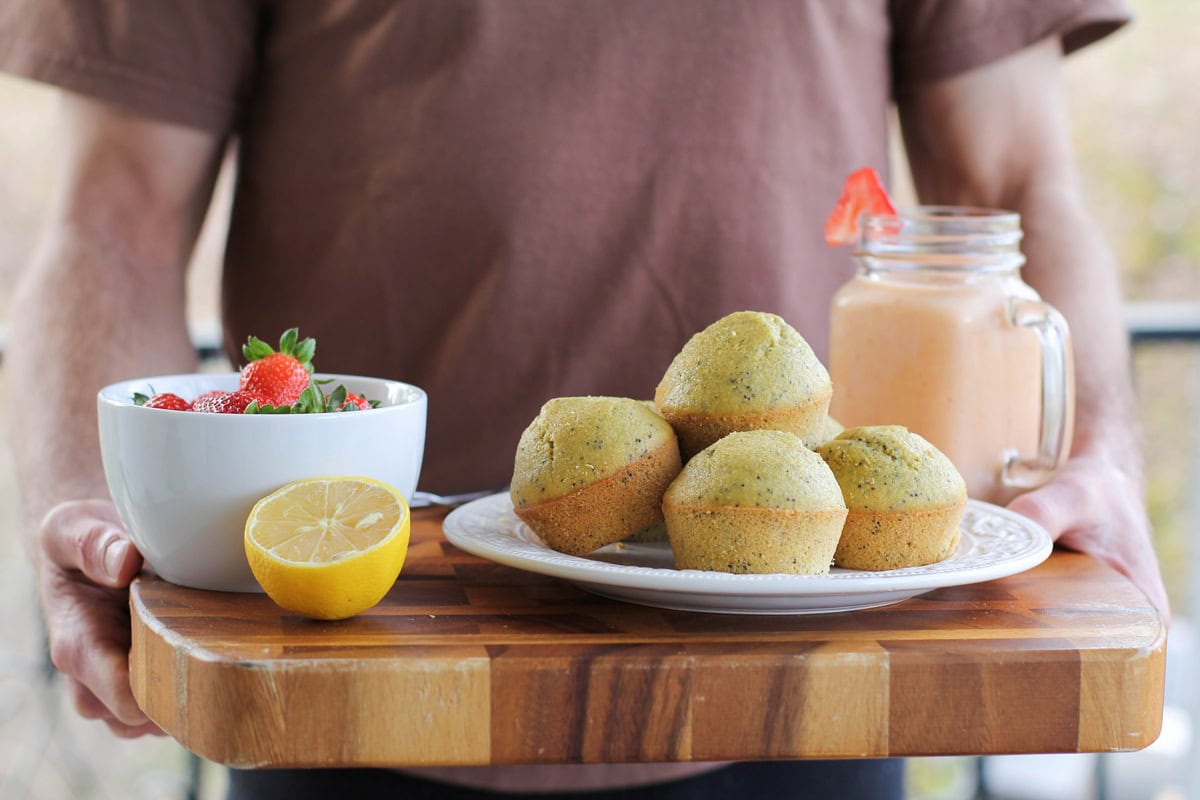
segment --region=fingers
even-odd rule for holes
[[[119,737],[127,739],[132,739],[147,735],[160,736],[166,736],[165,732],[152,722],[139,726],[130,727],[111,720],[105,720],[111,732]]]
[[[73,704],[77,712],[85,718],[103,720],[114,734],[122,738],[135,738],[145,735],[166,735],[154,722],[148,721],[139,725],[129,725],[114,717],[99,699],[81,683],[68,677],[66,683]]]
[[[98,499],[63,503],[51,509],[43,519],[39,536],[42,552],[50,562],[66,570],[78,570],[94,583],[111,587],[126,587],[141,568],[142,558],[129,539],[112,504]]]
[[[1075,488],[1070,484],[1063,482],[1053,482],[1038,489],[1019,496],[1010,503],[1008,508],[1030,518],[1044,527],[1053,539],[1057,541],[1077,520],[1076,515],[1072,513],[1072,509],[1078,510],[1080,505]]]
[[[136,726],[145,724],[148,720],[133,698],[129,682],[128,660],[130,628],[126,593],[89,584],[78,574],[48,564],[43,570],[42,591],[52,661],[59,670],[82,684],[103,704],[111,716],[127,725]]]
[[[50,646],[50,659],[59,670],[84,686],[103,706],[103,711],[80,705],[80,712],[92,711],[92,716],[103,718],[111,717],[129,726],[141,726],[149,720],[133,698],[128,663],[130,648],[130,622],[123,597],[111,590],[70,585],[71,577],[58,577],[54,589],[43,594],[47,610],[47,630]]]
[[[85,559],[66,557],[60,549],[72,539],[70,535],[56,536],[59,521],[68,529],[76,523],[74,513],[48,514],[44,541],[55,542],[45,549],[52,557],[43,562],[39,580],[52,662],[58,669],[87,691],[88,696],[77,694],[77,706],[83,715],[118,724],[124,734],[130,734],[150,722],[134,700],[129,682],[128,655],[130,643],[130,625],[127,590],[96,585],[82,572],[56,562],[83,563]],[[105,519],[103,509],[86,515],[91,519]]]
[[[87,500],[63,503],[53,508],[43,519],[39,533],[41,558],[39,580],[52,661],[66,676],[73,703],[82,717],[103,720],[116,735],[127,738],[150,734],[161,734],[161,730],[140,710],[131,692],[128,659],[130,643],[130,624],[127,587],[140,568],[143,560],[128,538],[113,505],[109,501]]]
[[[1050,483],[1013,500],[1008,507],[1029,517],[1043,526],[1059,544],[1085,553],[1113,567],[1131,579],[1158,609],[1165,620],[1169,621],[1169,605],[1139,489],[1127,476],[1108,462],[1091,458],[1075,458]]]
[[[1126,477],[1110,464],[1095,458],[1077,457],[1068,462],[1050,483],[1019,496],[1008,505],[1009,509],[1024,514],[1043,526],[1056,541],[1068,546],[1075,546],[1071,541],[1099,526],[1109,527],[1128,518],[1135,508],[1140,507],[1140,499],[1137,488]]]

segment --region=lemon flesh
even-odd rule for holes
[[[333,620],[349,618],[377,604],[394,584],[406,557],[410,531],[409,508],[400,492],[386,483],[364,477],[312,478],[291,483],[256,502],[246,521],[244,544],[251,571],[269,597],[286,610],[314,619]]]

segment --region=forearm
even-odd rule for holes
[[[1011,209],[1020,213],[1024,235],[1022,248],[1027,260],[1022,277],[1065,316],[1071,329],[1076,381],[1076,425],[1073,452],[1097,454],[1118,464],[1133,478],[1140,480],[1141,473],[1136,405],[1132,386],[1127,336],[1123,324],[1118,268],[1104,238],[1085,206],[1073,175],[1060,173],[1051,178],[1032,177],[1002,188],[961,183],[954,203]]]
[[[1115,263],[1077,194],[1053,188],[1033,189],[1014,206],[1023,213],[1028,262],[1026,277],[1048,301],[1061,309],[1070,324],[1074,343],[1077,387],[1076,434],[1071,457],[1050,484],[1016,499],[1010,507],[1038,521],[1064,546],[1083,551],[1131,577],[1169,622],[1169,603],[1156,558],[1154,543],[1144,504],[1144,475],[1138,422],[1129,366],[1128,344],[1122,319],[1118,274]]]
[[[17,463],[26,519],[34,524],[54,505],[67,500],[108,496],[101,467],[96,420],[95,392],[106,383],[133,376],[188,371],[195,361],[184,324],[183,271],[178,265],[152,265],[143,262],[150,257],[137,252],[118,238],[63,225],[45,239],[18,288],[12,308],[5,364],[6,384],[5,414],[10,440]],[[36,524],[24,526],[34,532]]]
[[[1058,41],[1049,39],[994,65],[930,86],[916,95],[902,99],[900,108],[914,180],[922,202],[1006,208],[1021,213],[1027,263],[1022,275],[1047,301],[1062,311],[1072,329],[1076,368],[1077,390],[1075,453],[1090,452],[1120,464],[1130,473],[1138,476],[1135,414],[1116,265],[1084,203],[1074,163],[1060,77]]]
[[[1072,456],[1048,484],[1017,497],[1009,507],[1041,523],[1060,544],[1086,552],[1128,575],[1167,617],[1169,605],[1158,567],[1141,494],[1141,472],[1135,411],[1116,266],[1081,199],[1063,104],[1058,41],[1051,38],[994,64],[928,85],[901,100],[900,107],[915,182],[923,202],[982,205],[1017,210],[1023,217],[1026,280],[1063,313],[1072,329],[1077,387],[1076,435]]]
[[[1118,269],[1110,250],[1079,196],[1071,187],[1044,187],[1032,185],[1014,205],[1021,214],[1026,235],[1024,248],[1028,261],[1024,271],[1026,280],[1065,315],[1071,328],[1075,356],[1077,389],[1075,453],[1098,455],[1115,464],[1136,480],[1141,481],[1140,438],[1130,367],[1127,335],[1124,327]]]
[[[19,284],[11,307],[5,361],[7,430],[17,463],[28,532],[33,535],[47,510],[64,501],[108,497],[100,460],[96,416],[96,391],[104,385],[122,378],[185,371],[196,361],[185,330],[185,269],[206,210],[219,163],[221,139],[212,134],[150,120],[69,93],[62,98],[60,179],[44,235]]]

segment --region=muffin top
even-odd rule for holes
[[[926,510],[958,504],[966,499],[966,489],[964,480],[949,458],[923,438],[901,426],[868,426],[848,429],[815,449],[833,470],[850,511],[878,512]]]
[[[806,404],[830,391],[830,380],[827,372],[803,337],[778,315],[760,312],[743,311],[723,317],[692,337],[672,361],[656,390],[655,401],[660,410],[667,407],[725,414]]]
[[[769,430],[754,430],[729,434],[700,452],[689,461],[667,491],[663,502],[678,506],[709,507],[739,507],[802,510],[845,509],[845,505],[838,483],[825,462],[798,437],[788,432]]]
[[[655,450],[675,441],[675,433],[669,424],[643,401],[611,397],[564,397],[548,400],[522,434],[517,448],[510,492],[515,507],[524,508],[536,503],[562,496],[611,475]]]

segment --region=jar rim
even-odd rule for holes
[[[1002,271],[1017,269],[1025,262],[1019,248],[1022,235],[1019,212],[975,206],[919,205],[900,209],[894,214],[863,214],[860,218],[860,234],[855,256],[874,270],[914,269],[918,267],[941,270]]]
[[[864,221],[901,219],[916,222],[960,222],[967,223],[998,222],[1020,224],[1020,214],[1010,210],[980,206],[934,205],[909,206],[898,208],[895,214],[882,214],[866,213],[862,216]]]

